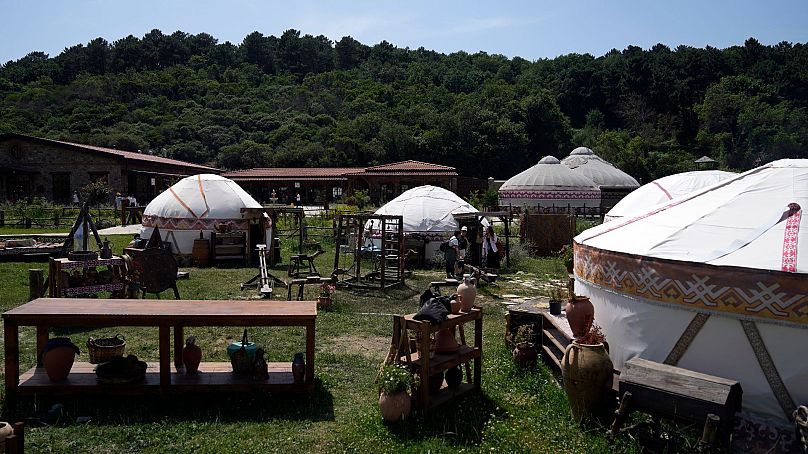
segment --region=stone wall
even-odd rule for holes
[[[18,139],[0,141],[0,197],[0,201],[26,196],[43,197],[49,200],[54,200],[53,182],[56,174],[69,174],[69,188],[66,195],[61,190],[55,199],[68,200],[73,191],[78,190],[92,181],[94,176],[106,174],[107,180],[113,191],[125,192],[126,181],[122,176],[122,161],[114,157],[62,147]],[[24,180],[28,181],[27,194],[20,194],[20,189],[24,188]]]

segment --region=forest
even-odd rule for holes
[[[673,173],[694,169],[693,160],[705,154],[719,161],[721,168],[743,170],[780,158],[808,158],[808,45],[800,42],[764,45],[753,38],[727,49],[655,46],[648,50],[632,46],[600,56],[573,54],[534,61],[482,52],[442,54],[431,50],[402,48],[385,41],[369,46],[347,36],[336,42],[290,29],[278,37],[252,32],[241,43],[221,42],[209,34],[164,33],[155,29],[140,38],[131,35],[111,43],[102,38],[69,47],[54,57],[38,51],[0,66],[0,133],[12,132],[154,154],[226,168],[321,166],[363,166],[412,159],[454,166],[462,176],[507,178],[531,166],[546,154],[564,158],[575,146],[586,146],[643,182]]]

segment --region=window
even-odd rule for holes
[[[342,197],[343,191],[342,187],[333,187],[332,190],[332,197],[334,200],[338,200]]]

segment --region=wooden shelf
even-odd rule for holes
[[[172,367],[170,390],[182,391],[205,392],[231,391],[260,389],[267,390],[297,392],[308,391],[314,384],[296,384],[293,379],[291,362],[268,362],[269,378],[261,381],[253,380],[249,374],[234,374],[230,362],[202,362],[198,373],[189,375],[184,373],[184,368]],[[85,362],[76,362],[66,380],[58,382],[50,381],[43,367],[34,367],[21,375],[18,390],[20,394],[46,393],[50,394],[125,393],[141,394],[148,391],[160,392],[159,362],[148,362],[146,376],[142,382],[127,384],[103,384],[98,382],[95,372],[96,365]]]
[[[432,357],[429,358],[429,375],[452,368],[458,365],[465,363],[481,356],[481,349],[471,347],[467,345],[461,345],[457,352],[445,353],[437,353]],[[409,364],[419,369],[422,367],[422,361],[417,351],[411,354],[412,361]],[[401,357],[401,362],[406,363],[406,357]]]

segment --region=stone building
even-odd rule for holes
[[[71,201],[72,194],[91,182],[99,180],[107,181],[114,192],[135,196],[140,204],[146,203],[184,176],[202,173],[221,173],[219,169],[153,155],[35,137],[12,133],[0,134],[0,201],[12,201],[30,196],[41,197],[59,203],[67,203]]]

